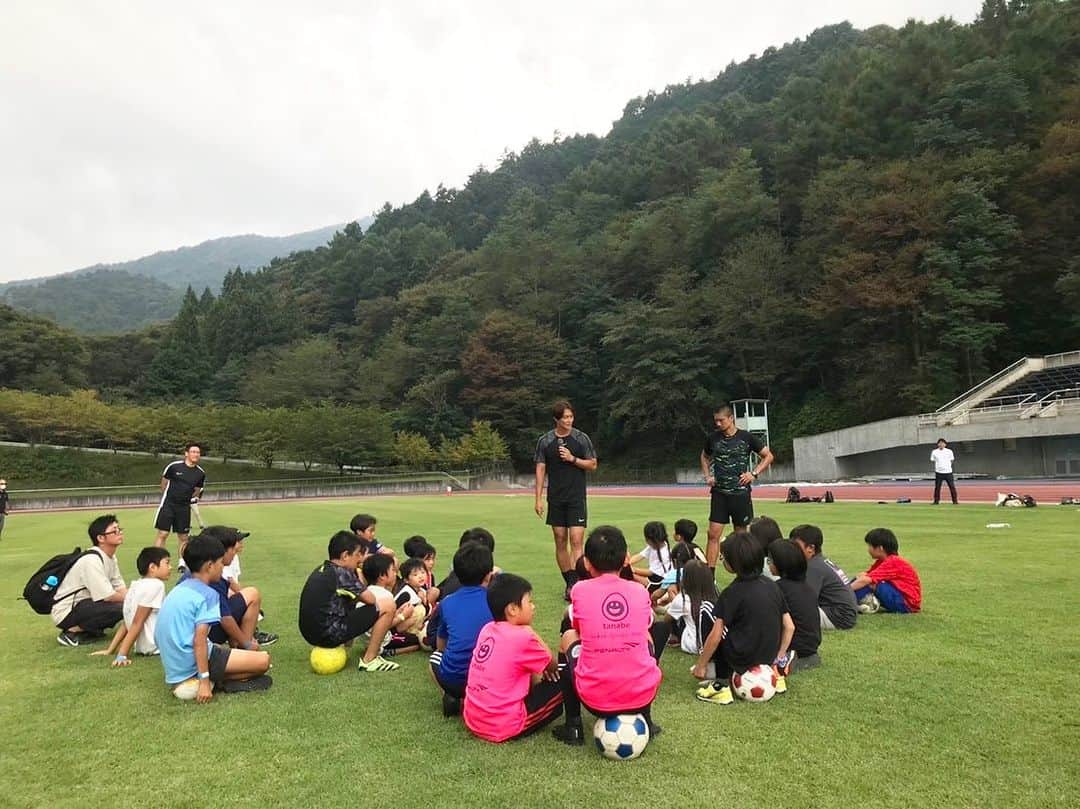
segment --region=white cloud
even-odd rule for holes
[[[8,1],[0,34],[0,177],[0,280],[52,274],[100,261],[117,261],[218,236],[247,232],[285,234],[366,215],[388,201],[398,205],[439,184],[460,185],[479,164],[493,166],[505,149],[519,150],[530,138],[582,132],[605,133],[629,99],[689,78],[712,78],[728,64],[847,18],[858,27],[951,15],[965,23],[975,16],[982,0],[840,0],[825,4],[772,0],[752,6],[739,2],[599,2],[552,0],[545,4],[404,2],[253,2],[158,4],[112,0]]]

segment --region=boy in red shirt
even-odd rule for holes
[[[563,699],[555,658],[530,625],[536,610],[531,598],[532,585],[520,576],[503,573],[491,580],[486,595],[493,619],[480,630],[470,663],[463,712],[465,725],[478,737],[496,743],[532,734],[562,714]]]
[[[643,714],[650,727],[651,735],[656,736],[661,729],[651,721],[651,707],[662,677],[657,660],[665,645],[671,626],[666,622],[652,623],[653,613],[648,590],[638,583],[620,578],[619,572],[627,562],[627,545],[623,533],[614,526],[600,526],[591,532],[584,546],[585,564],[591,578],[575,584],[571,591],[570,615],[573,628],[563,634],[560,649],[560,673],[566,711],[566,724],[552,731],[555,738],[571,746],[584,744],[581,714],[582,704],[594,715]]]
[[[898,541],[891,529],[877,528],[867,533],[865,539],[869,554],[875,561],[868,570],[856,576],[850,585],[859,603],[859,612],[872,613],[881,610],[902,614],[919,612],[921,608],[921,583],[915,568],[906,560],[898,555]]]

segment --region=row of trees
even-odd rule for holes
[[[727,398],[770,398],[774,448],[783,459],[793,436],[934,408],[1018,356],[1068,350],[1080,345],[1080,61],[1078,4],[1048,0],[988,0],[971,26],[947,20],[859,30],[839,24],[726,69],[714,80],[673,86],[630,102],[609,134],[533,142],[492,170],[479,169],[461,189],[440,188],[398,208],[385,207],[367,232],[350,224],[324,247],[277,260],[259,272],[232,272],[218,295],[188,293],[177,319],[166,329],[72,343],[69,335],[47,335],[60,352],[23,346],[0,360],[19,367],[16,386],[36,390],[94,387],[110,400],[233,403],[265,407],[350,406],[388,417],[393,429],[422,435],[434,447],[467,434],[473,421],[487,421],[506,440],[517,463],[526,465],[553,398],[567,394],[605,457],[693,459],[712,404]],[[46,342],[39,323],[20,332]]]
[[[477,421],[457,439],[445,439],[435,447],[422,435],[405,431],[393,432],[388,414],[371,408],[331,404],[309,405],[293,409],[234,405],[173,404],[148,406],[107,404],[94,391],[79,390],[67,395],[46,395],[0,388],[0,432],[9,440],[37,444],[55,444],[172,454],[178,452],[184,439],[206,442],[204,451],[226,460],[242,458],[262,461],[267,467],[282,461],[300,462],[309,470],[317,463],[338,467],[399,465],[419,469],[450,466],[456,468],[506,461],[509,457],[506,444],[487,422]]]

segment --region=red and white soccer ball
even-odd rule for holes
[[[740,674],[738,673],[733,674],[731,681],[733,691],[736,696],[744,700],[758,702],[764,702],[769,700],[776,694],[777,676],[771,665],[757,665]]]

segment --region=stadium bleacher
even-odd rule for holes
[[[1080,391],[1080,364],[1061,367],[1048,368],[1028,374],[997,393],[992,398],[980,403],[981,407],[999,403],[1027,401],[1034,402],[1063,391]]]

